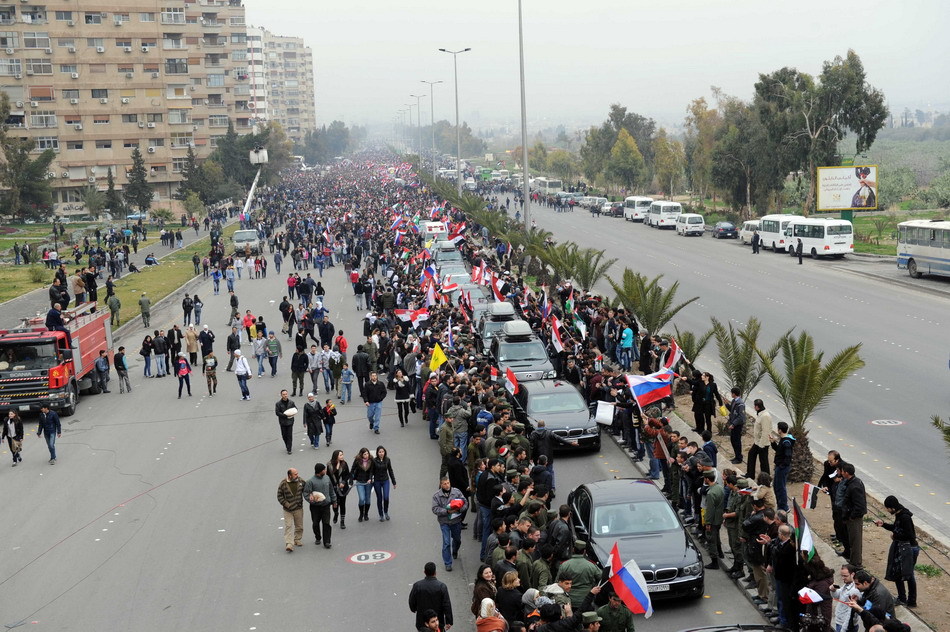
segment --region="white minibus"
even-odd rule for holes
[[[760,218],[759,232],[761,240],[760,247],[764,249],[772,249],[774,252],[785,251],[786,247],[785,242],[785,230],[792,219],[804,219],[803,216],[791,214],[770,214]]]
[[[676,234],[685,236],[692,235],[697,235],[702,236],[705,231],[705,225],[703,216],[698,214],[690,213],[681,213],[676,217],[675,224]]]
[[[642,222],[647,218],[650,208],[654,201],[651,197],[631,196],[624,199],[624,219],[628,221]]]
[[[802,249],[803,255],[810,255],[813,259],[822,256],[832,256],[839,258],[853,252],[853,224],[849,221],[840,219],[822,218],[801,218],[791,220],[785,230],[786,251],[790,254],[796,253],[798,239],[802,240]]]
[[[656,228],[675,228],[676,217],[682,213],[682,206],[678,203],[667,201],[656,201],[652,203],[647,221],[649,226]]]
[[[746,220],[742,225],[739,231],[739,239],[742,244],[750,244],[754,231],[758,230],[760,226],[760,220]]]

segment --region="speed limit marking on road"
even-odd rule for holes
[[[876,420],[869,421],[870,424],[880,426],[900,426],[905,424],[905,422],[900,420],[890,419],[880,419]]]
[[[360,564],[375,564],[389,561],[395,557],[394,553],[386,551],[366,551],[353,554],[348,559],[349,563]]]

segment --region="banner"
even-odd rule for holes
[[[861,165],[857,166],[833,167],[818,167],[817,172],[817,211],[854,210],[874,210],[878,208],[877,196],[878,190],[878,167],[874,165]]]

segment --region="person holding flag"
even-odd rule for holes
[[[629,560],[625,565],[621,561],[618,545],[615,541],[608,562],[610,566],[608,580],[613,590],[625,606],[634,614],[644,614],[645,618],[650,618],[654,612],[646,580],[634,559]]]
[[[596,610],[596,613],[602,620],[600,628],[600,632],[634,632],[635,630],[633,614],[630,610],[623,602],[620,597],[613,589],[611,584],[607,584],[604,591],[608,596],[608,602]]]

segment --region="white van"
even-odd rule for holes
[[[433,221],[427,221],[422,224],[423,231],[426,241],[433,240],[437,241],[444,240],[448,234],[447,226],[445,222]]]
[[[649,213],[649,210],[654,201],[652,198],[640,196],[631,196],[624,199],[624,220],[638,222],[644,222]]]
[[[808,255],[816,259],[820,256],[833,256],[837,258],[853,253],[853,224],[849,221],[840,219],[822,218],[803,218],[791,220],[785,230],[786,251],[790,254],[795,254],[798,239],[802,240],[802,249],[803,255]]]
[[[705,231],[705,225],[703,216],[698,214],[690,213],[681,213],[676,217],[675,226],[676,233],[683,236],[694,235],[702,236]]]
[[[742,244],[750,244],[754,231],[758,230],[760,225],[760,220],[747,220],[742,225],[739,231],[739,239]]]
[[[649,215],[647,221],[648,225],[655,228],[675,228],[676,217],[682,213],[682,206],[678,203],[667,201],[656,201],[651,205]]]
[[[599,212],[601,208],[609,200],[605,197],[590,197],[588,201],[587,208],[592,211],[596,210]]]
[[[786,241],[785,230],[791,220],[804,219],[803,216],[791,214],[771,214],[763,216],[760,220],[759,234],[761,239],[760,246],[765,249],[771,249],[775,252],[786,251]]]

